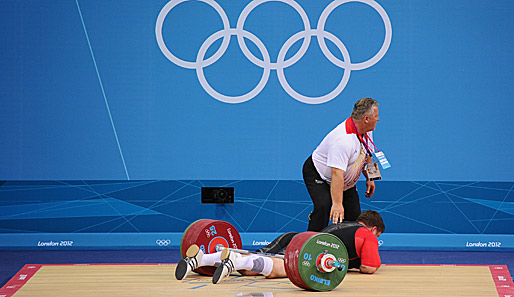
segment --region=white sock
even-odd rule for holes
[[[204,254],[199,262],[199,267],[206,266],[219,266],[219,265],[221,262],[221,253],[223,252],[215,252],[217,253],[208,254]],[[236,259],[243,257],[238,253],[233,252],[235,255]]]
[[[243,269],[250,270],[261,274],[267,277],[272,271],[273,265],[273,261],[270,257],[257,255],[252,255],[245,257],[237,258],[235,262],[235,266],[236,270]]]
[[[256,255],[248,255],[250,256],[243,257],[236,259],[235,264],[234,262],[236,270],[242,270],[240,269],[247,270],[251,270],[253,266],[253,260],[255,256]]]
[[[204,254],[199,262],[199,267],[206,266],[215,266],[216,263],[221,263],[220,256],[221,258],[221,252],[215,252],[217,253],[208,254]]]

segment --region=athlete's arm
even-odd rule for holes
[[[331,208],[329,220],[332,220],[334,224],[336,224],[343,221],[344,217],[343,199],[344,181],[344,171],[340,169],[332,167],[331,171],[332,173],[331,186],[332,208]]]
[[[372,274],[378,270],[381,265],[381,261],[378,249],[379,247],[377,237],[368,229],[364,227],[358,229],[355,235],[356,245],[358,255],[361,260],[361,264],[359,268],[361,273]],[[360,242],[360,244],[357,243]]]

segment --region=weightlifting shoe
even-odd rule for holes
[[[187,249],[186,253],[186,257],[181,260],[176,267],[175,276],[177,280],[181,280],[190,272],[199,267],[199,264],[203,255],[204,255],[203,251],[195,244],[193,244]]]
[[[218,283],[224,278],[228,277],[235,269],[235,265],[236,253],[232,251],[229,250],[231,249],[223,249],[220,259],[221,259],[221,263],[217,268],[213,275],[212,281],[213,285]]]

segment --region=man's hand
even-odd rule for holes
[[[369,181],[369,179],[366,183],[367,189],[365,195],[366,197],[371,198],[373,196],[375,189],[375,185],[374,181]]]
[[[344,218],[344,209],[342,205],[343,204],[333,204],[331,208],[329,221],[330,220],[334,221],[333,222],[333,224],[337,224],[338,222],[342,222]]]
[[[376,272],[379,268],[380,267],[369,267],[371,266],[360,265],[359,269],[361,273],[368,274],[372,274]]]

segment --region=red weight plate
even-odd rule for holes
[[[181,239],[180,248],[180,254],[183,259],[184,257],[188,247],[194,243],[193,241],[192,244],[190,239],[194,237],[194,235],[198,233],[198,229],[200,228],[200,230],[204,228],[208,224],[214,221],[215,220],[205,219],[200,219],[190,224],[185,230]]]
[[[242,243],[240,235],[233,225],[227,222],[207,219],[199,220],[191,224],[185,231],[181,241],[181,253],[182,257],[185,257],[185,253],[191,244],[196,244],[206,253],[215,253],[216,245],[220,244],[226,247],[238,249],[242,249]],[[194,272],[207,275],[213,275],[216,268],[214,267],[200,267]]]
[[[196,244],[201,247],[204,243],[199,240],[199,234],[210,224],[211,224],[217,221],[213,220],[207,219],[202,219],[194,222],[186,229],[182,237],[181,242],[180,249],[182,258],[184,258],[187,250],[191,245]],[[195,272],[205,275],[213,275],[216,268],[210,267],[201,267],[197,269],[196,268]]]
[[[286,249],[284,261],[286,273],[291,282],[298,287],[311,290],[311,288],[305,284],[301,277],[300,273],[299,262],[300,251],[307,240],[319,232],[304,232],[295,236],[288,245]]]

